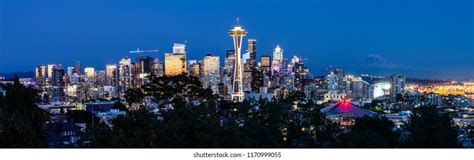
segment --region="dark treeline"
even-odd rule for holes
[[[195,148],[207,147],[242,148],[250,147],[254,148],[333,147],[337,148],[346,147],[379,148],[414,147],[459,147],[457,140],[457,131],[448,115],[439,115],[433,107],[421,107],[413,110],[413,115],[402,132],[393,130],[394,125],[388,119],[377,117],[373,118],[367,117],[356,119],[355,125],[347,129],[342,129],[339,125],[328,120],[319,110],[324,106],[316,105],[298,92],[291,93],[289,97],[270,100],[247,100],[241,103],[236,103],[220,100],[210,89],[202,88],[200,81],[196,77],[183,76],[163,77],[150,76],[149,83],[138,88],[129,90],[125,96],[129,107],[126,115],[118,117],[112,120],[110,125],[99,123],[89,130],[92,139],[91,143],[85,144],[81,147],[114,148],[131,147],[178,148],[182,147]],[[41,130],[41,125],[47,121],[48,115],[36,106],[38,98],[34,89],[25,88],[16,81],[15,84],[3,85],[7,94],[0,96],[0,147],[46,147],[48,138]],[[159,103],[161,107],[152,111],[145,104],[149,102]],[[74,113],[72,117],[85,117],[79,120],[84,121],[93,119],[83,113]],[[118,103],[121,109],[126,107],[122,104]]]
[[[36,103],[40,101],[36,90],[25,87],[19,83],[18,78],[16,78],[13,84],[8,84],[6,85],[0,84],[2,88],[6,91],[6,95],[0,94],[0,147],[19,147],[23,148],[28,147],[48,147],[48,137],[46,133],[44,133],[42,129],[44,124],[49,120],[49,114],[38,107]]]

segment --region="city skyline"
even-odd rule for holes
[[[112,12],[97,17],[87,14],[81,15],[75,6],[83,3],[74,1],[67,3],[49,1],[42,3],[23,1],[5,1],[3,27],[1,54],[3,61],[0,65],[0,72],[29,71],[38,64],[53,64],[58,63],[72,67],[77,60],[85,65],[101,69],[107,64],[113,64],[122,58],[127,56],[132,58],[136,56],[127,52],[136,48],[151,49],[159,49],[160,53],[152,55],[164,60],[164,52],[170,52],[171,44],[187,42],[188,59],[199,59],[209,53],[223,58],[226,50],[233,48],[225,32],[235,24],[235,18],[240,17],[242,26],[250,31],[244,40],[251,39],[258,39],[258,57],[265,55],[272,55],[273,49],[279,44],[285,51],[285,55],[298,55],[311,61],[307,66],[314,75],[324,75],[328,66],[341,67],[355,74],[376,72],[380,70],[390,72],[385,74],[399,73],[416,78],[434,78],[449,79],[472,78],[474,74],[472,61],[474,54],[472,44],[473,40],[472,15],[466,14],[473,10],[469,1],[452,2],[446,1],[433,1],[397,2],[393,1],[379,2],[367,0],[361,2],[301,2],[301,4],[314,4],[314,8],[325,7],[319,11],[295,11],[295,9],[305,9],[304,5],[283,1],[275,1],[257,12],[249,12],[243,4],[235,5],[239,12],[234,11],[218,16],[211,14],[229,9],[224,2],[207,1],[199,5],[202,9],[217,8],[217,12],[207,10],[200,13],[194,8],[186,8],[186,1],[156,3],[152,2],[135,3],[128,8],[126,2],[119,2],[112,5],[104,2],[90,6],[92,12],[101,8]],[[28,16],[38,11],[39,7],[49,8],[30,22],[25,21]],[[177,14],[164,14],[161,5],[168,6],[166,10],[184,8],[183,13]],[[64,13],[64,17],[51,15],[58,12]],[[261,13],[273,9],[274,15]],[[295,6],[288,10],[283,10],[285,5]],[[242,48],[243,53],[248,49],[245,42]],[[340,4],[354,4],[345,8]],[[349,13],[355,13],[353,21]],[[78,20],[66,20],[67,16]],[[199,20],[210,24],[196,23]],[[361,25],[357,21],[370,23]],[[118,11],[121,7],[125,7],[123,12]],[[257,4],[266,3],[257,0]],[[413,7],[418,7],[419,11],[415,11]],[[203,20],[207,17],[213,20]],[[423,19],[422,23],[417,21]]]
[[[39,2],[31,0],[3,0],[0,5],[0,148],[192,148],[234,148],[241,149],[264,148],[306,148],[474,148],[474,44],[474,6],[471,0],[301,0],[236,0],[232,1],[212,0],[195,1],[189,0],[158,1],[148,0],[44,0]],[[233,158],[282,158],[282,152],[234,151],[229,154]],[[193,158],[211,158],[205,150],[193,153]]]

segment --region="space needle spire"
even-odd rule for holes
[[[242,78],[243,74],[243,65],[241,53],[242,41],[243,37],[247,34],[247,31],[242,28],[239,24],[239,18],[237,18],[237,25],[232,29],[228,32],[229,34],[233,39],[235,53],[234,74],[233,79],[233,83],[232,100],[236,102],[242,102],[244,98],[243,86],[242,82],[243,82]]]

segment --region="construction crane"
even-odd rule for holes
[[[160,51],[158,49],[150,50],[140,50],[138,47],[137,50],[131,51],[128,52],[131,53],[156,53]]]

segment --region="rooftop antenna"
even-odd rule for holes
[[[238,16],[236,19],[237,26],[240,26],[239,22],[240,20]]]

